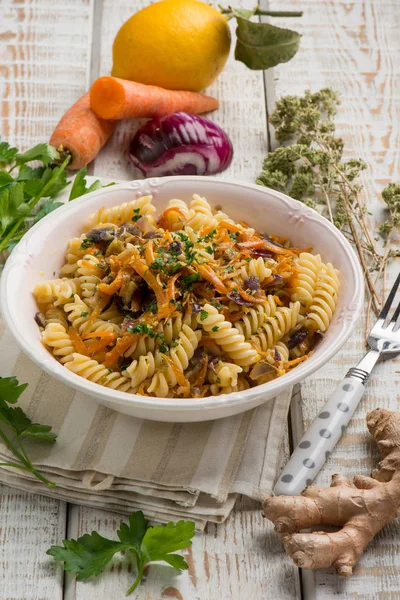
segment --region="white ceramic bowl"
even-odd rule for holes
[[[100,403],[120,412],[148,419],[175,422],[202,421],[229,416],[253,408],[274,397],[287,387],[300,381],[324,365],[341,347],[353,331],[363,304],[363,275],[355,254],[344,236],[324,218],[303,204],[275,191],[254,185],[227,179],[188,176],[184,177],[170,177],[129,182],[96,191],[72,202],[51,213],[29,231],[15,249],[6,264],[1,280],[1,305],[6,322],[21,349],[35,362],[46,371],[63,382],[94,397]],[[89,215],[102,206],[112,206],[152,193],[157,210],[163,209],[170,198],[180,198],[189,202],[194,192],[205,196],[212,205],[220,205],[235,220],[244,220],[257,229],[289,238],[296,247],[313,247],[315,253],[320,253],[325,261],[330,261],[340,270],[341,285],[337,309],[332,323],[323,340],[309,359],[284,376],[263,385],[241,392],[199,399],[166,399],[138,396],[112,390],[88,381],[70,372],[53,358],[41,343],[39,330],[33,318],[37,309],[32,293],[34,285],[41,280],[54,278],[63,263],[67,240],[80,234],[84,223]]]

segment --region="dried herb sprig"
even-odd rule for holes
[[[343,158],[344,142],[335,132],[334,118],[339,104],[338,94],[329,87],[313,93],[307,90],[303,96],[286,96],[278,101],[270,120],[274,128],[277,141],[283,145],[268,154],[264,162],[262,171],[257,180],[258,184],[282,191],[325,214],[355,246],[363,269],[370,298],[368,310],[367,328],[371,309],[378,313],[382,305],[385,292],[386,272],[389,261],[400,253],[392,248],[396,230],[400,223],[400,184],[391,183],[381,194],[387,208],[389,218],[374,231],[370,227],[367,207],[362,193],[363,187],[360,181],[360,174],[368,167],[362,159],[347,159]]]

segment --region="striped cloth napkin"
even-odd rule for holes
[[[207,521],[219,523],[226,519],[234,505],[237,494],[241,493],[260,501],[272,490],[291,393],[290,389],[258,408],[229,418],[200,423],[175,424],[142,420],[115,412],[99,405],[90,397],[74,390],[48,375],[21,353],[11,335],[0,321],[0,376],[16,375],[20,382],[30,384],[21,397],[20,405],[35,422],[51,425],[59,437],[54,444],[36,441],[26,442],[29,454],[39,470],[57,485],[50,489],[28,473],[5,467],[0,467],[0,482],[23,490],[34,491],[67,501],[125,513],[140,509],[151,519],[159,522],[187,518],[195,521],[198,530],[202,530]],[[0,443],[0,463],[11,457],[5,446]]]
[[[272,490],[292,389],[288,390],[258,408],[230,418],[200,423],[177,424],[148,421],[126,416],[103,407],[88,396],[74,390],[48,375],[23,355],[2,322],[0,313],[0,376],[16,375],[20,382],[30,384],[21,397],[19,404],[35,422],[51,425],[58,437],[54,444],[25,441],[29,455],[40,471],[57,485],[50,489],[28,473],[0,466],[0,482],[23,490],[34,491],[66,501],[124,513],[142,509],[148,518],[160,522],[188,518],[194,521],[198,530],[203,530],[207,520],[218,523],[226,520],[239,493],[261,501]],[[0,442],[0,463],[10,458],[7,448]],[[57,200],[66,201],[69,191],[64,191]],[[103,185],[110,183],[109,179],[101,178]],[[87,177],[87,183],[91,184],[96,178]]]

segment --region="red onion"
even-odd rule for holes
[[[218,173],[226,169],[232,160],[233,152],[231,141],[225,132],[216,124],[200,116],[178,112],[148,121],[136,134],[130,143],[129,156],[131,161],[146,177],[176,175],[209,175]]]
[[[243,299],[237,291],[232,290],[227,294],[227,298],[234,302],[235,303],[241,306],[250,307],[254,306],[253,305],[252,303],[247,301]]]
[[[260,289],[260,280],[258,276],[250,276],[244,280],[244,284],[246,289],[250,289],[251,290],[256,291]]]

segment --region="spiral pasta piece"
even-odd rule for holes
[[[279,355],[282,362],[288,362],[289,358],[289,350],[286,344],[281,341],[278,341],[274,347],[274,351],[275,349]]]
[[[53,323],[59,324],[64,326],[66,330],[68,326],[65,314],[60,308],[52,307],[45,312],[45,321],[46,325]]]
[[[97,212],[91,215],[86,225],[86,229],[90,229],[101,223],[111,223],[116,225],[120,225],[126,222],[131,222],[134,217],[139,216],[146,216],[153,219],[152,216],[155,211],[155,208],[152,204],[152,196],[144,196],[142,197],[120,205],[108,208],[104,207],[100,208]]]
[[[72,238],[68,243],[66,255],[66,262],[61,269],[60,272],[61,277],[72,277],[75,273],[78,267],[77,263],[80,258],[82,258],[86,251],[80,246],[82,242],[80,238]]]
[[[326,331],[332,319],[334,311],[336,307],[339,287],[339,278],[338,273],[330,263],[326,263],[323,267],[316,285],[315,294],[306,319],[306,325],[314,329],[318,329],[323,332]]]
[[[321,269],[322,263],[320,255],[316,255],[306,252],[302,252],[299,256],[296,266],[298,271],[296,288],[291,297],[292,302],[300,301],[306,311],[312,303],[316,289],[317,282]]]
[[[66,278],[50,280],[41,282],[35,285],[33,292],[38,303],[52,303],[56,306],[64,304],[77,293],[78,289],[77,282],[74,280]]]
[[[243,266],[240,271],[243,280],[251,276],[257,276],[261,282],[265,279],[271,276],[272,272],[270,268],[267,267],[263,258],[259,257],[255,259],[252,259]]]
[[[161,367],[153,377],[148,390],[157,394],[157,390],[164,385],[164,378],[169,387],[176,387],[178,380],[176,371],[183,373],[187,369],[189,362],[193,355],[197,347],[202,335],[201,331],[193,331],[189,326],[184,324],[177,340],[177,346],[171,349],[170,354],[170,360],[174,363],[176,370],[167,362],[162,357],[158,350],[155,354],[155,364]]]
[[[245,339],[249,339],[263,324],[268,317],[272,317],[275,315],[277,308],[276,302],[273,295],[269,295],[267,298],[267,303],[257,305],[253,308],[249,308],[244,316],[239,320],[235,322],[235,328],[243,335]]]
[[[94,294],[101,277],[103,273],[101,268],[99,259],[95,256],[91,255],[85,255],[82,259],[78,260],[77,265],[78,265],[76,275],[79,282],[82,297],[86,299],[91,298]]]
[[[196,231],[198,231],[204,227],[212,227],[217,225],[217,222],[213,215],[211,207],[206,199],[194,193],[193,199],[190,204],[190,208],[193,212],[193,216],[188,220],[187,225]]]
[[[126,368],[126,373],[131,379],[131,383],[132,387],[136,388],[144,381],[154,375],[156,367],[156,361],[155,356],[150,351],[144,356],[140,356],[139,360],[135,360]],[[161,360],[158,360],[157,363],[161,363]]]
[[[65,365],[68,370],[90,381],[112,389],[125,392],[129,391],[133,392],[130,380],[118,372],[110,372],[109,369],[102,364],[79,353],[72,353],[72,360],[66,363]]]
[[[155,373],[151,380],[150,384],[147,389],[147,393],[151,395],[155,395],[157,397],[168,397],[170,389],[170,387],[165,373],[159,372]]]
[[[103,311],[100,315],[100,319],[114,323],[119,325],[123,322],[124,318],[123,314],[119,311],[118,307],[114,304],[112,304],[109,308]]]
[[[202,312],[197,317],[197,321],[226,353],[229,357],[233,359],[238,366],[246,366],[255,363],[259,358],[259,354],[249,343],[245,341],[244,337],[230,322],[226,321],[223,315],[219,313],[217,309],[209,304],[205,304]]]
[[[246,390],[250,388],[249,382],[243,377],[238,376],[238,381],[236,386],[231,386],[223,387],[218,383],[210,385],[210,391],[212,395],[228,394],[231,393]]]
[[[59,323],[48,323],[42,333],[42,341],[47,347],[51,348],[53,355],[63,364],[64,364],[73,359],[73,354],[75,350],[74,346],[64,326]]]
[[[238,376],[243,370],[240,366],[221,360],[220,359],[214,369],[210,369],[209,375],[208,376],[210,383],[218,383],[222,388],[231,387],[236,387],[238,383]]]
[[[278,307],[274,316],[269,318],[262,326],[255,335],[251,336],[250,341],[257,347],[264,352],[274,347],[279,340],[280,340],[295,327],[298,321],[300,308],[300,302],[291,303],[289,307]]]
[[[82,300],[78,294],[75,295],[72,302],[64,305],[64,310],[67,314],[68,320],[77,331],[81,334],[85,331],[87,322],[90,317],[91,310],[87,304]]]

